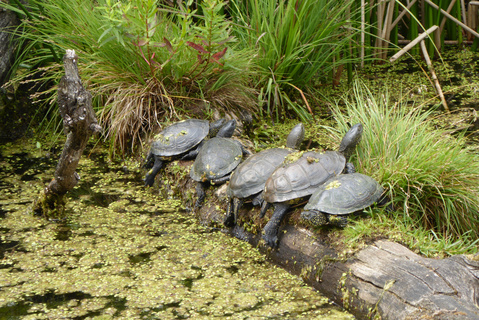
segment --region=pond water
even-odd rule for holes
[[[242,319],[355,319],[352,315],[331,304],[327,299],[303,283],[301,279],[269,263],[257,250],[248,244],[217,231],[200,225],[192,214],[183,211],[178,201],[162,199],[154,188],[147,189],[142,186],[141,173],[137,163],[113,163],[108,161],[105,153],[97,147],[85,152],[78,169],[82,181],[69,195],[66,211],[70,217],[63,221],[49,221],[28,213],[32,203],[51,178],[61,149],[57,147],[47,151],[36,147],[33,141],[20,141],[13,144],[0,145],[0,319],[204,319],[219,318]]]

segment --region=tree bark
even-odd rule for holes
[[[8,10],[4,10],[0,9],[0,87],[6,81],[14,59],[14,55],[15,45],[12,32],[19,23],[20,22],[16,15],[12,11]]]
[[[216,227],[256,247],[274,263],[303,278],[305,282],[314,287],[322,294],[343,307],[360,319],[391,319],[396,320],[411,319],[479,319],[479,255],[468,258],[462,254],[444,259],[434,259],[422,257],[400,244],[385,240],[379,240],[352,254],[345,254],[345,249],[330,242],[328,230],[317,231],[303,227],[297,222],[301,208],[297,208],[290,215],[289,224],[281,225],[278,248],[273,250],[266,246],[261,239],[261,231],[266,221],[258,219],[259,209],[246,204],[240,211],[239,220],[241,225],[227,230],[222,224],[225,215],[226,199],[225,186],[208,189],[205,205],[195,213],[201,224]],[[165,169],[166,181],[172,181],[171,185],[163,186],[159,193],[181,197],[186,207],[192,208],[195,198],[190,196],[194,191],[194,184],[187,173],[192,162],[181,161],[177,164],[168,164]],[[185,174],[178,174],[178,164],[185,169]],[[174,170],[169,170],[169,166],[176,166]]]
[[[80,179],[79,175],[75,171],[82,154],[91,135],[101,131],[91,104],[92,100],[92,96],[82,85],[78,70],[77,63],[78,57],[74,50],[67,50],[63,58],[65,73],[58,86],[58,104],[60,113],[63,120],[64,132],[67,136],[66,141],[55,172],[53,179],[45,189],[44,193],[36,203],[34,207],[34,212],[50,217],[59,217],[63,216],[64,199],[63,198],[66,193],[74,188]]]

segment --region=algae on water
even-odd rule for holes
[[[27,142],[19,150],[16,145],[1,146],[0,167],[1,185],[0,208],[0,284],[0,319],[18,318],[27,319],[83,318],[102,319],[166,319],[227,317],[235,319],[258,318],[351,319],[351,315],[329,304],[328,300],[303,283],[300,279],[267,262],[257,250],[246,243],[198,224],[194,215],[182,211],[182,203],[174,199],[164,200],[157,189],[143,187],[141,171],[131,163],[115,163],[108,161],[105,153],[97,148],[89,151],[90,157],[82,159],[79,168],[81,181],[69,196],[66,206],[69,216],[67,220],[59,222],[48,221],[30,214],[27,210],[54,170],[55,156],[45,157],[46,153],[31,155]]]

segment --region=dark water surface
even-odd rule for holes
[[[246,243],[200,225],[192,215],[182,211],[179,201],[161,199],[157,190],[143,188],[140,171],[136,163],[110,163],[104,153],[98,148],[84,154],[78,171],[82,179],[80,183],[69,196],[67,207],[68,220],[55,222],[32,216],[29,212],[32,202],[52,177],[60,149],[50,152],[36,148],[34,141],[22,141],[0,146],[0,319],[205,319],[220,318],[245,319],[354,319],[351,315],[330,304],[327,299],[303,284],[302,280],[269,263],[257,250]]]

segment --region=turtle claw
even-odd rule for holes
[[[225,227],[233,227],[235,226],[234,215],[230,214],[231,215],[227,215],[226,218],[225,218],[223,223]]]
[[[148,187],[152,187],[154,183],[154,179],[155,177],[153,175],[149,174],[148,176],[147,174],[144,180],[144,185]]]
[[[275,248],[278,246],[278,239],[277,235],[266,235],[266,234],[262,236],[262,237],[266,244],[267,245],[272,248],[274,249]]]

